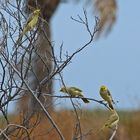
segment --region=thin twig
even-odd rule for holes
[[[114,136],[115,137],[117,129],[118,129],[118,128],[117,124],[110,138],[109,139],[109,140],[113,140]]]
[[[54,121],[47,110],[46,110],[44,106],[41,102],[37,97],[34,91],[32,91],[32,90],[29,86],[25,80],[25,79],[22,78],[20,73],[19,72],[11,63],[11,62],[8,61],[7,63],[9,63],[9,64],[13,69],[19,77],[20,79],[21,77],[21,79],[24,83],[27,88],[30,92],[29,92],[34,98],[38,103],[42,109],[49,120],[56,130],[59,135],[61,139],[62,140],[64,140],[64,136],[63,135]]]

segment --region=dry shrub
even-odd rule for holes
[[[82,111],[78,111],[78,113],[80,118],[81,128],[83,136],[83,140],[108,140],[112,132],[109,128],[103,131],[100,131],[100,133],[96,133],[102,126],[107,119],[109,114],[108,112],[99,110],[93,111]],[[119,126],[115,137],[114,140],[121,140],[125,139],[130,140],[139,140],[140,138],[140,134],[139,132],[140,128],[140,124],[139,120],[140,116],[140,112],[119,112],[120,118]],[[60,140],[60,138],[56,131],[45,116],[40,114],[33,117],[32,117],[28,123],[28,128],[27,128],[30,135],[31,140]],[[76,117],[74,111],[70,110],[62,110],[55,112],[51,113],[51,115],[54,120],[57,124],[64,136],[66,140],[72,140],[74,134],[76,121]],[[23,129],[16,129],[10,136],[10,140],[19,140],[19,139],[23,140],[27,140],[27,134],[25,130]],[[16,124],[21,124],[23,116],[19,115],[15,115],[17,116],[12,118],[14,118],[12,122]]]

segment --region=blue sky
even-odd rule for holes
[[[118,7],[117,20],[112,30],[108,36],[102,37],[87,48],[87,49],[80,53],[73,59],[71,64],[67,66],[63,72],[63,75],[66,85],[80,87],[84,92],[87,97],[91,97],[96,99],[100,99],[98,92],[101,85],[106,85],[112,93],[113,99],[120,102],[116,104],[116,108],[123,109],[136,109],[140,107],[140,81],[139,83],[140,75],[140,38],[139,40],[140,32],[140,27],[139,29],[140,22],[140,18],[139,9],[140,1],[124,1],[118,0]],[[88,41],[88,35],[85,28],[77,23],[71,20],[70,16],[76,17],[77,14],[83,16],[83,4],[74,5],[74,3],[67,4],[61,4],[58,9],[56,13],[52,19],[51,25],[52,31],[52,38],[55,44],[56,53],[59,49],[59,45],[63,42],[64,46],[64,52],[67,51],[71,53]],[[87,7],[88,15],[90,25],[94,26],[94,17],[92,14],[92,10]],[[55,94],[59,94],[60,84],[57,80],[55,83]],[[83,105],[83,107],[88,107],[92,108],[101,106],[94,102],[88,105]],[[61,106],[65,105],[70,106],[69,101],[65,99],[61,100]]]

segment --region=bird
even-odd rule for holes
[[[34,12],[30,14],[28,20],[27,18],[27,22],[23,29],[22,36],[24,35],[29,31],[33,29],[36,25],[38,21],[40,12],[40,9],[37,9],[33,11]]]
[[[117,110],[111,110],[111,114],[102,127],[95,131],[94,134],[95,135],[96,135],[107,128],[112,129],[110,130],[116,131],[117,129],[117,128],[119,121],[119,116],[117,112],[115,111]]]
[[[16,42],[14,47],[15,47],[16,50],[15,51],[13,54],[13,56],[15,56],[18,48],[19,48],[20,44],[20,42],[21,42],[23,37],[26,33],[34,28],[38,22],[39,19],[40,9],[37,9],[35,10],[30,14],[28,20],[27,18],[27,22],[23,28],[23,31],[22,32],[19,36]]]
[[[76,87],[62,87],[60,90],[60,92],[66,93],[73,97],[81,97],[81,99],[82,99],[84,103],[89,103],[89,100],[85,98],[83,94],[82,95],[82,90]]]
[[[109,107],[109,108],[113,110],[114,108],[112,103],[114,103],[114,102],[110,93],[110,92],[106,86],[102,85],[100,88],[100,92],[99,90],[100,94],[100,96],[108,103]]]
[[[113,110],[112,109],[111,114],[108,120],[106,121],[104,125],[101,129],[103,130],[105,128],[116,129],[117,126],[119,121],[119,116],[115,110]]]
[[[23,30],[19,37],[17,41],[16,40],[15,48],[17,48],[17,44],[18,46],[21,40],[22,42],[22,37],[29,31],[30,31],[35,27],[38,22],[39,19],[40,9],[37,9],[33,11],[29,16],[29,18],[28,18],[26,23],[24,27],[23,26]]]
[[[22,37],[29,31],[33,30],[33,29],[36,25],[37,24],[39,19],[40,9],[37,9],[35,10],[30,14],[28,19],[27,20],[27,21],[24,27],[23,26],[23,30],[19,37],[17,41],[16,40],[15,48],[19,48],[16,46],[20,44],[19,43],[22,41]]]

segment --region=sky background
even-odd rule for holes
[[[102,36],[99,40],[95,41],[88,47],[80,53],[73,59],[71,64],[66,67],[63,72],[63,76],[65,81],[65,84],[69,86],[75,86],[81,88],[87,97],[89,97],[97,99],[101,99],[99,95],[99,89],[101,85],[106,85],[110,90],[115,101],[119,101],[115,106],[116,108],[121,109],[138,109],[140,106],[140,37],[140,18],[139,9],[140,1],[124,1],[118,0],[118,7],[117,20],[111,31],[107,37]],[[75,22],[70,19],[71,16],[75,17],[78,15],[83,16],[83,5],[82,3],[75,5],[73,2],[68,4],[61,4],[58,9],[56,13],[53,17],[51,22],[52,34],[52,40],[54,41],[56,54],[59,50],[60,46],[63,41],[63,52],[68,51],[70,54],[76,50],[76,49],[81,47],[88,41],[89,37],[85,28],[81,25]],[[88,18],[90,22],[91,27],[95,26],[94,25],[94,16],[92,12],[91,8],[86,7],[88,14]],[[59,99],[58,102],[62,108],[64,106],[70,107],[71,105],[67,99]],[[93,102],[87,105],[81,105],[84,107],[93,109],[97,107],[104,108],[97,103]],[[55,94],[59,95],[59,94],[63,95],[59,92],[60,86],[60,82],[56,81],[55,84]]]
[[[103,36],[99,39],[95,41],[85,49],[74,57],[71,62],[63,71],[63,76],[66,86],[74,86],[78,87],[82,89],[86,97],[92,98],[100,100],[99,91],[101,85],[106,85],[109,89],[112,94],[113,98],[116,102],[115,108],[120,109],[128,109],[130,110],[139,109],[140,105],[140,41],[139,37],[140,35],[140,12],[139,8],[140,2],[139,0],[131,1],[122,0],[118,0],[118,5],[117,20],[113,27],[112,31],[107,36]],[[55,51],[57,56],[59,57],[60,46],[63,42],[63,55],[67,50],[71,54],[86,43],[88,42],[89,36],[85,27],[71,20],[71,16],[75,18],[79,15],[83,18],[83,6],[87,11],[89,23],[91,28],[93,28],[95,24],[94,19],[95,15],[92,10],[90,6],[86,6],[82,3],[76,4],[72,2],[70,3],[64,3],[60,4],[56,12],[52,18],[51,23],[52,36],[52,40],[55,46]],[[70,99],[56,99],[55,102],[56,108],[73,108],[69,100]],[[105,107],[95,102],[88,104],[84,104],[79,99],[78,101],[83,108],[95,109],[98,107],[103,108]],[[63,95],[59,91],[62,84],[56,79],[54,87],[54,94],[59,95]],[[15,108],[15,104],[11,103],[9,110],[11,113]]]

